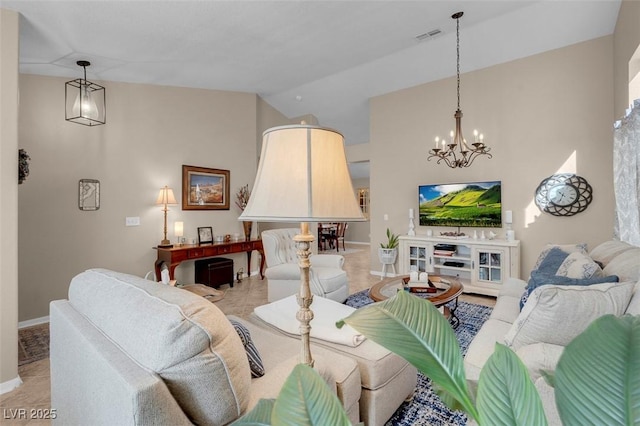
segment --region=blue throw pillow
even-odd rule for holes
[[[554,247],[549,251],[547,255],[540,264],[538,268],[533,271],[532,274],[539,271],[540,272],[555,275],[557,271],[570,253],[564,251],[558,247]]]
[[[585,286],[602,283],[619,282],[619,277],[615,275],[600,277],[580,278],[582,279],[554,275],[550,275],[539,273],[533,273],[527,288],[532,290],[542,285],[549,284],[571,286]],[[533,280],[534,285],[531,284]]]
[[[521,311],[529,296],[535,288],[544,285],[575,285],[586,286],[594,284],[610,282],[619,282],[618,276],[612,275],[611,276],[586,278],[580,279],[561,276],[556,275],[556,273],[564,261],[570,254],[557,247],[555,247],[550,250],[537,269],[532,271],[528,284],[520,300],[520,309]]]
[[[241,340],[245,349],[249,363],[252,377],[256,378],[258,377],[262,377],[265,373],[263,362],[257,349],[251,339],[251,336],[249,331],[244,325],[237,321],[229,318],[230,323],[233,325]]]
[[[545,273],[538,270],[533,272],[532,270],[531,277],[520,302],[521,311],[529,295],[538,287],[545,285],[583,286],[587,286],[602,283],[619,282],[619,276],[613,275],[602,277],[593,277],[580,279],[572,278]]]

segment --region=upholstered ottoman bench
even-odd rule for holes
[[[361,391],[356,387],[360,385],[361,380],[358,370],[352,362],[344,362],[349,360],[325,348],[318,348],[315,352],[315,369],[321,372],[327,369],[331,371],[332,383],[328,383],[341,401],[351,422],[356,425],[359,421],[359,402]],[[300,342],[264,328],[250,322],[234,316],[227,317],[241,323],[250,331],[252,341],[258,349],[266,371],[276,375],[279,369],[286,378],[295,364],[299,363]],[[264,376],[262,378],[254,379],[252,384],[257,390],[252,396],[249,405],[253,406],[257,403],[259,398],[276,398],[281,389],[272,385],[273,378]],[[285,368],[281,367],[283,354],[296,354],[291,357],[292,364]],[[258,399],[253,395],[259,395]]]
[[[327,349],[336,353],[348,356],[357,362],[360,371],[362,391],[360,401],[360,420],[369,426],[383,425],[406,399],[412,396],[417,383],[417,370],[403,359],[373,341],[365,339],[354,330],[343,332],[344,328],[339,330],[335,326],[335,322],[349,315],[355,309],[331,300],[315,296],[311,308],[314,313],[314,318],[311,323],[311,350],[313,355]],[[299,308],[294,295],[257,308],[248,318],[248,322],[277,333],[299,340],[298,325],[295,315]]]

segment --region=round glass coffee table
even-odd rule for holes
[[[443,307],[443,314],[450,322],[454,329],[459,325],[459,320],[455,314],[458,303],[458,296],[463,292],[463,286],[457,277],[442,275],[429,275],[429,280],[431,285],[423,284],[432,288],[429,292],[412,292],[411,294],[430,301],[436,308]],[[403,291],[406,284],[410,283],[407,275],[406,277],[386,279],[372,286],[369,292],[369,297],[376,302],[388,299],[393,296],[399,291]],[[442,306],[452,301],[455,302],[450,306]]]

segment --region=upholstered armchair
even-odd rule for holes
[[[262,231],[262,238],[267,267],[265,274],[268,280],[268,301],[272,302],[298,293],[300,288],[300,271],[295,243],[292,238],[300,232],[298,228],[287,228]],[[311,292],[316,295],[336,301],[341,303],[345,301],[349,294],[348,282],[346,272],[342,269],[345,258],[341,255],[322,255],[310,255],[311,268],[309,274]]]

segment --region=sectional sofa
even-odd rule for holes
[[[548,253],[567,252],[562,264],[571,256],[591,259],[601,266],[600,278],[592,277],[586,281],[589,285],[578,285],[583,281],[576,279],[547,277],[548,284],[533,272],[528,282],[537,282],[538,286],[530,292],[526,301],[522,298],[528,283],[518,279],[509,279],[501,290],[491,315],[470,344],[464,361],[467,379],[478,380],[482,368],[493,351],[496,342],[507,344],[517,353],[528,369],[540,393],[550,426],[561,424],[556,408],[553,390],[540,375],[543,370],[554,370],[565,346],[595,319],[606,314],[620,315],[625,314],[640,315],[640,248],[618,241],[606,241],[586,254],[583,245],[548,246],[541,254],[537,266],[542,267]],[[618,282],[597,283],[613,276],[618,276]],[[587,262],[579,265],[582,270],[588,268]],[[553,265],[553,260],[547,260],[546,264]],[[555,280],[563,284],[551,284]]]

